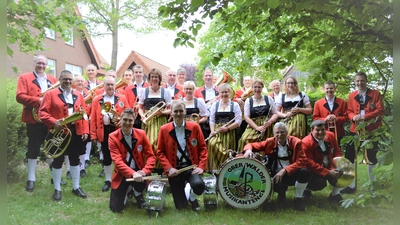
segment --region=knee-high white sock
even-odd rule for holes
[[[190,190],[189,200],[192,201],[196,200],[196,199],[198,195],[196,195],[193,191],[193,189]]]
[[[37,159],[28,159],[27,169],[28,171],[28,180],[32,181],[36,181],[35,173],[37,164]]]
[[[80,155],[79,157],[80,161],[80,166],[79,164],[80,170],[86,169],[85,168],[85,153],[84,155]]]
[[[46,163],[50,166],[53,161],[53,159],[51,158],[46,158]]]
[[[64,162],[65,160],[66,170],[69,171],[70,171],[70,163],[68,155],[65,155]]]
[[[54,186],[55,189],[59,191],[61,191],[61,185],[60,185],[62,174],[62,168],[58,169],[52,168],[52,175]]]
[[[71,166],[70,169],[71,174],[72,184],[74,190],[80,187],[79,183],[80,181],[80,170],[79,166]]]
[[[296,198],[302,198],[303,196],[304,191],[306,188],[308,184],[308,182],[306,183],[300,183],[297,181],[295,182],[296,194]]]
[[[90,155],[92,146],[92,142],[90,140],[86,145],[85,160],[90,160]]]
[[[111,173],[112,165],[108,165],[110,166],[104,166],[106,181],[111,181]]]
[[[340,193],[340,191],[344,188],[341,188],[333,187],[331,194],[333,196],[334,196]]]
[[[191,189],[190,183],[186,183],[186,185],[184,189],[185,195],[186,195],[186,199],[189,199],[190,195]]]
[[[376,167],[376,163],[375,165],[368,165],[368,172],[369,180],[372,181],[376,181],[376,177],[377,176],[373,175],[372,169]]]

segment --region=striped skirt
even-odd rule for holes
[[[214,170],[218,170],[220,169],[220,165],[225,162],[228,158],[227,150],[231,150],[236,151],[236,130],[234,129],[224,133],[219,133],[214,136],[215,137],[210,138],[207,144],[208,154],[208,159],[207,172],[211,172],[210,173]],[[216,131],[220,126],[221,125],[217,125],[216,124],[215,129]]]
[[[303,139],[307,134],[307,124],[306,115],[302,113],[298,113],[289,119],[286,123],[286,125],[288,129],[288,135],[298,137],[299,139]]]
[[[242,152],[244,147],[246,144],[255,142],[264,141],[265,139],[273,136],[273,123],[272,125],[268,127],[264,133],[265,134],[262,134],[258,131],[252,128],[251,128],[249,124],[246,129],[242,135],[238,143],[238,152]],[[264,124],[266,117],[267,116],[260,116],[262,117],[252,118],[252,120],[259,126],[260,126]]]
[[[161,126],[167,123],[167,116],[163,115],[159,115],[159,116],[154,117],[149,121],[148,121],[146,126],[143,122],[142,125],[142,129],[145,131],[155,155],[158,147],[158,137]],[[158,159],[157,157],[154,169],[162,169],[162,167]]]

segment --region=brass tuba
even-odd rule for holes
[[[244,101],[248,98],[253,96],[254,94],[252,87],[251,87],[243,93],[240,98],[243,100],[241,101]]]
[[[146,125],[147,125],[147,122],[153,118],[154,116],[155,118],[156,113],[165,109],[166,103],[162,101],[161,101],[159,102],[148,110],[148,111],[144,113],[144,119],[142,119],[142,123]]]
[[[112,122],[112,123],[114,126],[118,123],[120,119],[120,115],[119,114],[114,108],[111,103],[112,102],[104,102],[102,105],[101,109],[101,113],[102,115],[106,115],[110,113],[113,115]]]
[[[218,86],[222,84],[223,83],[229,83],[227,84],[234,82],[235,82],[235,80],[228,72],[223,69],[222,68],[222,73],[223,73],[222,77],[217,81],[215,85]]]
[[[42,122],[40,119],[38,115],[38,108],[34,107],[33,109],[32,107],[32,115],[34,120],[39,123],[43,123]],[[41,96],[39,97],[43,97],[45,93],[56,88],[60,86],[60,82],[58,80],[55,84],[39,95]]]
[[[344,188],[348,186],[355,178],[355,169],[353,165],[349,160],[344,157],[334,157],[332,161],[334,165],[335,170],[338,170],[340,174],[339,178],[336,180],[327,179],[332,186],[339,188]]]
[[[43,148],[44,155],[48,158],[56,158],[62,155],[67,148],[71,140],[72,136],[71,132],[67,125],[68,124],[78,120],[83,119],[87,120],[87,116],[85,111],[82,106],[80,109],[69,116],[60,120],[60,124],[62,125],[62,129],[57,130],[53,128],[49,132],[46,137]]]

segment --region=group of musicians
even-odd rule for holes
[[[35,187],[35,171],[40,148],[50,129],[58,130],[67,126],[72,134],[72,139],[63,155],[48,161],[51,170],[54,189],[53,200],[61,201],[62,167],[64,159],[68,159],[69,169],[72,180],[72,193],[83,198],[88,197],[80,185],[80,177],[86,176],[85,163],[92,144],[98,144],[101,148],[105,179],[102,191],[106,192],[111,189],[109,208],[114,212],[123,212],[128,197],[135,197],[138,209],[147,206],[142,194],[146,186],[145,177],[152,173],[167,174],[176,209],[186,208],[188,201],[195,212],[201,209],[196,197],[203,193],[205,186],[202,176],[204,172],[213,173],[228,159],[228,149],[236,150],[246,158],[253,157],[254,152],[261,152],[269,158],[267,167],[271,173],[274,184],[274,191],[278,193],[278,201],[285,201],[288,186],[296,186],[295,210],[304,211],[305,207],[302,199],[312,197],[312,191],[324,189],[327,181],[338,179],[340,174],[331,161],[334,157],[341,156],[340,141],[345,134],[344,124],[351,120],[350,135],[358,135],[356,128],[358,123],[375,119],[365,128],[368,133],[380,127],[384,109],[380,92],[367,87],[367,75],[361,71],[355,75],[356,90],[349,94],[348,102],[335,96],[335,84],[329,81],[324,84],[325,98],[318,100],[312,109],[309,97],[301,91],[295,77],[287,76],[284,81],[284,90],[280,93],[280,83],[276,80],[270,83],[271,95],[263,95],[264,82],[245,76],[243,89],[235,92],[228,83],[215,84],[213,70],[205,69],[203,73],[204,86],[197,87],[193,81],[186,81],[186,72],[183,68],[166,71],[167,84],[162,84],[162,73],[157,69],[150,70],[146,83],[142,66],[136,65],[126,71],[123,78],[124,87],[117,87],[115,71],[108,71],[102,83],[96,80],[97,67],[92,64],[85,67],[89,80],[85,81],[81,76],[73,76],[69,70],[62,71],[59,77],[59,85],[55,89],[56,79],[45,73],[47,58],[43,55],[37,55],[34,61],[34,71],[19,75],[16,100],[23,105],[22,120],[27,125],[28,149],[26,156],[28,160],[28,175],[26,190],[32,192]],[[337,203],[343,200],[341,193],[355,193],[354,182],[344,189],[334,187],[328,199]],[[371,171],[377,163],[376,155],[378,150],[377,141],[367,152],[370,163],[368,171],[371,181],[375,179]],[[61,121],[81,109],[87,113],[88,119],[83,118],[66,125]],[[345,157],[354,162],[355,152],[354,145],[350,144],[346,146]],[[311,133],[307,134],[307,115],[312,115]],[[197,166],[181,173],[180,169],[193,165]],[[39,122],[32,112],[34,108],[38,109]],[[186,183],[190,184],[190,194],[185,193]],[[334,130],[327,126],[332,123],[336,124]],[[126,182],[127,178],[133,178],[134,182]]]

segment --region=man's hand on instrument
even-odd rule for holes
[[[250,149],[246,150],[245,151],[245,152],[243,156],[245,158],[254,158],[254,152],[253,154],[252,150],[248,150]]]
[[[192,172],[191,174],[201,174],[199,175],[203,174],[204,170],[198,167],[196,167]]]
[[[273,178],[276,184],[281,182],[282,180],[282,179],[287,172],[285,169],[281,169]]]
[[[86,141],[88,137],[88,134],[83,134],[82,137],[82,141]]]
[[[133,178],[135,182],[143,182],[143,177],[144,175],[145,177],[145,173],[143,176],[143,172],[142,174],[143,170],[141,173],[141,170],[138,171],[133,173],[132,178]]]
[[[62,129],[63,125],[62,127],[60,120],[57,120],[53,125],[53,129],[57,130],[57,131],[61,129]]]
[[[336,116],[333,114],[331,114],[329,115],[325,118],[326,123],[327,122],[334,122],[336,120]]]
[[[168,171],[168,176],[171,177],[177,176],[179,173],[177,169],[171,167]]]
[[[362,122],[364,119],[364,117],[363,117],[359,114],[355,116],[351,119],[355,122]]]
[[[244,105],[244,101],[240,98],[236,98],[235,101],[240,105],[238,106],[243,107]]]
[[[333,170],[329,170],[328,174],[326,175],[331,177],[337,179],[338,179],[340,175],[340,172],[338,170],[332,169]]]

